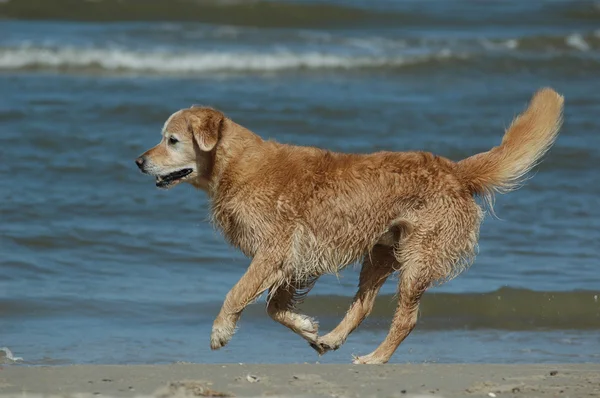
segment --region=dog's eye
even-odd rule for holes
[[[168,138],[170,139],[168,140],[169,144],[173,145],[177,143],[178,141],[179,143],[178,139],[172,136]]]

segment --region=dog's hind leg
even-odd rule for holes
[[[410,333],[414,328],[416,324],[419,305],[421,297],[431,282],[425,275],[418,274],[413,276],[413,272],[406,272],[406,268],[401,275],[399,286],[399,302],[389,331],[385,339],[376,350],[368,355],[354,358],[354,364],[380,364],[388,362],[390,358],[400,344]]]
[[[402,341],[409,335],[416,325],[420,300],[425,291],[435,282],[446,280],[455,276],[468,265],[473,257],[479,225],[480,209],[471,206],[462,208],[462,212],[453,212],[444,207],[438,212],[432,211],[428,212],[433,218],[424,224],[428,227],[412,233],[395,254],[398,260],[402,265],[398,289],[399,302],[387,336],[377,349],[368,355],[355,358],[354,363],[361,364],[379,364],[388,362],[391,357]],[[445,218],[437,216],[445,212]]]
[[[381,245],[376,245],[371,252],[365,257],[360,274],[359,288],[349,309],[341,322],[334,330],[318,339],[316,344],[310,344],[320,355],[330,350],[335,350],[343,344],[347,338],[360,324],[370,313],[373,307],[375,299],[380,289],[386,280],[394,271],[399,269],[400,265],[394,256],[393,247]]]
[[[293,284],[280,286],[270,294],[267,306],[267,312],[272,319],[287,327],[299,335],[312,344],[316,343],[318,328],[317,322],[305,315],[294,312],[295,305],[298,301],[298,288]],[[302,295],[306,294],[314,284],[315,280],[303,287],[303,291]]]

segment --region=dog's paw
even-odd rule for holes
[[[333,351],[338,349],[343,343],[343,341],[339,341],[339,339],[333,339],[329,334],[320,338],[318,338],[316,342],[310,344],[312,348],[316,350],[320,355],[322,355],[329,351]]]
[[[318,343],[322,346],[327,350],[336,350],[346,341],[330,334],[328,334],[318,339]]]
[[[231,339],[235,331],[235,327],[231,327],[216,325],[214,325],[212,329],[210,346],[212,350],[217,350],[221,348],[227,344]]]
[[[331,347],[326,344],[321,343],[318,341],[314,342],[309,342],[309,344],[320,356],[323,355],[329,351],[337,349],[337,348],[338,347],[334,348]]]
[[[315,342],[309,342],[310,346],[320,355],[323,355],[329,351],[334,350],[338,350],[339,346],[340,345],[332,346],[317,339],[317,341]]]
[[[363,356],[359,356],[353,355],[353,364],[383,364],[387,362],[387,361],[380,358],[376,358],[371,354]]]
[[[319,355],[320,356],[326,353],[327,351],[328,350],[324,350],[317,342],[313,342],[309,341],[309,343],[310,347],[314,349]]]

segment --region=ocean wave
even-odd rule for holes
[[[585,52],[596,51],[600,49],[600,36],[597,31],[592,32],[574,32],[563,35],[530,36],[518,38],[515,48],[522,50],[539,52],[560,51],[574,51]]]
[[[172,38],[177,44],[167,46],[158,44],[142,49],[134,43],[117,45],[106,43],[66,43],[55,40],[34,41],[22,39],[12,40],[0,45],[0,71],[52,71],[82,73],[105,73],[185,75],[225,73],[265,73],[300,70],[334,70],[395,69],[415,65],[420,67],[445,65],[452,61],[470,64],[497,64],[499,57],[515,65],[543,62],[561,64],[579,60],[578,68],[596,68],[599,62],[600,36],[598,31],[584,32],[573,32],[561,35],[531,36],[504,38],[387,37],[372,36],[362,37],[336,33],[309,33],[301,31],[289,33],[287,39],[291,42],[267,49],[262,45],[252,42],[234,45],[228,42],[205,51],[198,49],[199,43],[193,46],[184,38]],[[133,34],[137,35],[158,28],[152,26],[136,27]],[[240,28],[230,28],[242,36],[249,36]],[[209,43],[220,40],[212,36],[205,39]]]
[[[17,362],[23,362],[23,358],[21,357],[14,356],[11,350],[7,347],[1,347],[0,350],[0,364],[9,364]]]
[[[433,330],[479,329],[516,330],[600,330],[600,291],[537,291],[513,288],[502,288],[495,291],[483,293],[445,293],[431,292],[424,295],[420,309],[419,328]],[[138,317],[145,318],[149,312],[153,314],[152,321],[175,323],[184,319],[209,319],[220,310],[221,302],[192,303],[188,301],[172,302],[140,301],[117,299],[112,300],[98,298],[90,299],[74,296],[63,296],[40,299],[20,298],[0,299],[0,311],[8,322],[12,317],[58,317],[64,315],[102,318],[107,317],[112,319]],[[309,295],[301,306],[301,312],[316,317],[325,328],[335,327],[349,306],[352,298],[333,295]],[[390,295],[382,295],[377,298],[375,307],[363,328],[387,329],[396,307],[397,297]],[[245,309],[244,319],[250,322],[265,322],[264,307],[260,302]]]
[[[581,330],[600,330],[600,291],[566,291],[562,292],[538,291],[514,288],[502,288],[495,291],[484,293],[443,293],[431,292],[424,295],[420,309],[419,328],[432,330],[463,329],[535,330],[544,329],[564,330],[568,329]],[[325,326],[336,326],[330,321],[338,322],[339,318],[348,307],[350,299],[337,296],[313,297],[309,296],[302,309],[308,313],[320,319]],[[378,298],[374,309],[370,316],[371,322],[365,327],[376,328],[387,328],[396,306],[397,298],[390,295],[383,295]]]
[[[0,70],[40,70],[118,72],[169,74],[190,74],[224,72],[271,72],[287,70],[318,69],[351,69],[397,67],[402,65],[423,63],[451,58],[460,58],[461,54],[454,54],[446,49],[434,53],[408,56],[398,55],[380,56],[358,55],[337,55],[318,52],[299,52],[285,51],[260,53],[254,52],[179,52],[157,51],[143,52],[124,49],[62,47],[51,48],[30,46],[0,47]]]

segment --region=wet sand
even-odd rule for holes
[[[237,364],[174,364],[170,365],[80,365],[53,367],[6,366],[0,370],[0,397],[68,396],[87,397],[112,396],[116,397],[235,396],[241,397],[260,396],[363,397],[425,397],[583,397],[600,396],[600,364],[536,365],[451,364],[379,365],[332,365],[310,364],[285,365]]]

